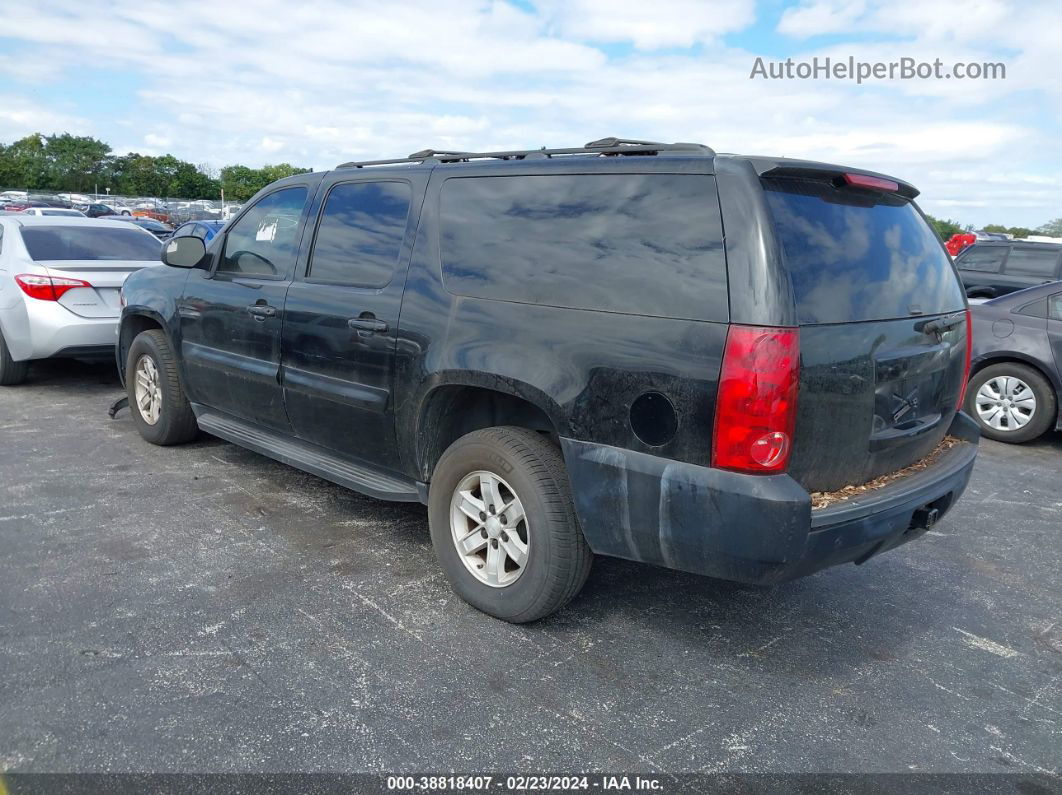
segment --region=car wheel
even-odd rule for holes
[[[560,450],[541,434],[518,427],[498,427],[472,432],[453,443],[442,455],[433,473],[429,494],[429,521],[434,550],[455,592],[471,605],[488,614],[513,623],[528,623],[553,613],[572,599],[583,586],[592,564],[592,554],[578,526],[567,473]]]
[[[132,212],[123,210],[121,213],[121,215],[126,216],[131,216],[131,213]]]
[[[162,330],[152,329],[140,333],[130,346],[126,361],[126,383],[131,415],[139,433],[145,440],[158,445],[174,445],[192,440],[199,433],[196,419],[180,384],[175,358],[168,339]]]
[[[12,386],[22,383],[28,374],[29,361],[14,361],[1,331],[0,334],[0,386]]]
[[[1019,443],[1037,438],[1049,429],[1056,419],[1056,395],[1051,385],[1039,372],[1028,366],[1015,363],[1002,363],[981,369],[971,380],[967,391],[966,411],[978,424],[986,437],[1004,442]]]

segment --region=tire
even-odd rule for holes
[[[152,329],[139,333],[130,346],[126,361],[125,377],[131,415],[139,433],[147,441],[160,446],[180,444],[194,439],[199,431],[194,414],[180,384],[176,362],[169,340],[161,330]],[[151,382],[158,390],[147,389],[155,394],[146,409],[138,401],[137,385],[140,374],[138,370],[142,362],[149,372],[153,365],[155,376]],[[154,414],[152,408],[158,408]]]
[[[1026,365],[1008,362],[989,366],[976,373],[969,383],[965,400],[965,410],[978,424],[984,436],[1001,442],[1016,443],[1027,442],[1040,436],[1054,425],[1057,414],[1057,397],[1051,384],[1036,370]],[[994,423],[1000,427],[993,427],[993,410],[1002,409]],[[994,394],[999,394],[1004,403],[998,406]],[[1023,425],[1021,418],[1029,411]],[[1008,406],[1006,400],[1012,401]]]
[[[1,331],[0,333],[0,386],[12,386],[20,384],[25,380],[28,372],[29,361],[14,361]]]
[[[473,432],[454,442],[443,454],[434,470],[429,491],[429,521],[434,549],[454,591],[470,605],[490,615],[512,623],[532,622],[559,610],[580,591],[589,573],[593,557],[578,525],[566,469],[559,449],[539,433],[516,427],[497,427]],[[497,479],[501,503],[522,506],[525,519],[520,523],[497,508],[486,522],[459,512],[455,504],[461,490],[469,491],[475,501],[489,492],[485,486],[475,490],[484,473]],[[515,558],[504,557],[501,566],[492,565],[497,578],[491,572],[491,549],[509,551],[519,548],[519,541],[524,543],[524,564],[518,567]],[[458,552],[457,535],[474,544],[484,543],[483,549],[471,555]],[[464,534],[479,523],[481,530]],[[503,519],[509,529],[497,529]],[[484,564],[476,566],[481,552]],[[461,501],[466,508],[473,504]]]

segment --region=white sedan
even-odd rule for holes
[[[85,214],[76,209],[56,207],[31,207],[21,211],[21,214],[37,216],[49,216],[54,217],[58,216],[77,217],[85,218]]]
[[[14,385],[26,379],[29,361],[51,357],[113,355],[116,328],[120,313],[119,292],[127,276],[138,269],[159,264],[160,243],[152,234],[130,223],[82,218],[14,214],[0,217],[0,385]]]

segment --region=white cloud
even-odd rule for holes
[[[722,151],[809,157],[894,173],[920,186],[926,208],[983,207],[983,220],[971,210],[970,221],[1043,222],[1062,206],[1062,168],[1055,139],[1062,102],[1054,27],[1057,13],[1050,3],[967,2],[959,14],[916,0],[811,0],[781,15],[777,29],[791,37],[794,59],[819,54],[885,61],[901,55],[930,59],[1007,61],[1007,81],[900,81],[860,85],[837,81],[768,81],[748,79],[755,53],[728,46],[721,36],[753,23],[754,0],[640,3],[542,0],[531,11],[500,0],[413,0],[401,3],[268,0],[219,4],[207,14],[192,0],[84,3],[79,0],[56,0],[47,4],[4,6],[4,35],[21,42],[28,61],[51,65],[35,79],[11,57],[0,57],[0,72],[12,75],[0,105],[0,141],[35,130],[87,132],[111,141],[214,165],[287,161],[322,169],[351,159],[400,156],[423,148],[498,149],[578,144],[607,135],[669,140],[700,140]],[[137,87],[134,108],[94,112],[78,79],[89,64],[134,76]],[[68,102],[31,99],[42,79],[69,86]],[[816,45],[816,33],[872,33],[845,44]],[[1015,174],[1042,174],[1045,182],[997,180],[1001,162]],[[615,44],[634,46],[633,55],[616,56]],[[1037,112],[1036,124],[1023,115],[1031,107]],[[698,44],[694,55],[674,52]]]
[[[725,34],[740,30],[751,24],[755,17],[755,0],[675,0],[665,3],[633,2],[629,0],[547,0],[538,4],[561,35],[603,43],[631,42],[639,51],[673,47],[689,47],[698,43],[713,41]]]
[[[850,29],[854,22],[866,12],[866,0],[813,0],[786,10],[783,14],[778,25],[778,31],[786,35],[802,37],[832,33],[843,32]]]
[[[48,133],[66,131],[76,134],[86,134],[91,132],[91,125],[84,119],[77,116],[44,108],[26,98],[10,94],[0,94],[0,142],[8,143],[36,132]]]

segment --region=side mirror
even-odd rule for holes
[[[166,241],[162,248],[161,261],[168,266],[182,268],[195,268],[206,255],[206,248],[203,240],[188,235],[176,238],[172,238]]]

